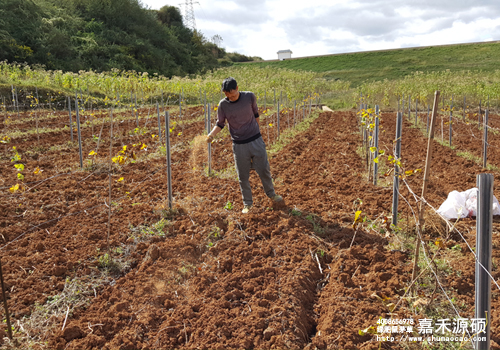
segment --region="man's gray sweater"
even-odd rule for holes
[[[222,129],[227,121],[232,141],[237,144],[241,144],[250,142],[260,137],[261,135],[259,125],[256,119],[259,117],[257,104],[255,95],[251,92],[241,91],[238,100],[232,102],[227,98],[222,99],[219,103],[217,111],[217,125]]]

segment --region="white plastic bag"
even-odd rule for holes
[[[438,209],[438,213],[448,219],[464,218],[469,216],[469,211],[465,208],[466,200],[465,195],[463,195],[457,191],[453,191],[449,193],[448,197]]]
[[[438,209],[438,213],[448,219],[453,219],[477,216],[477,202],[478,188],[473,188],[463,192],[453,191],[449,193],[448,197]],[[495,196],[493,198],[493,215],[500,215],[500,204]]]
[[[468,217],[476,216],[477,214],[477,200],[478,190],[477,188],[473,188],[461,193],[464,193],[466,199],[465,206],[469,213]],[[495,202],[495,198],[493,202]]]

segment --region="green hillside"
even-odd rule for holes
[[[353,87],[359,86],[362,82],[377,81],[385,79],[398,79],[417,71],[428,72],[451,70],[449,71],[479,70],[486,72],[493,71],[500,68],[500,42],[487,42],[485,43],[465,44],[379,51],[363,52],[315,57],[297,58],[281,61],[268,61],[251,63],[247,64],[285,68],[296,70],[304,70],[323,73],[324,77],[330,79],[338,79],[351,82]]]
[[[165,5],[159,10],[150,10],[139,0],[0,0],[0,61],[43,67],[48,70],[58,70],[75,72],[91,70],[97,72],[116,70],[123,71],[132,70],[167,76],[184,76],[188,74],[199,74],[221,66],[254,59],[237,53],[229,53],[204,37],[202,33],[185,26],[179,7]]]

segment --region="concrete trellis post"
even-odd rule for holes
[[[182,116],[182,95],[183,94],[179,93],[179,118],[183,117]]]
[[[79,101],[80,100],[79,104],[83,111],[85,111],[85,105],[83,96],[81,86],[80,88],[80,97]]]
[[[136,122],[136,126],[139,127],[138,112],[137,99],[137,95],[136,93],[134,94],[135,100],[135,114]]]
[[[294,105],[293,118],[293,122],[295,128],[296,125],[296,100],[294,100]]]
[[[132,118],[134,115],[133,100],[133,94],[131,90],[130,95],[130,105],[129,105],[131,109],[132,114]]]
[[[171,169],[171,161],[170,138],[170,131],[169,133],[170,125],[170,118],[169,113],[167,110],[165,113],[165,130],[166,148],[167,170],[167,174],[168,196],[168,203],[169,209],[172,209],[172,190]]]
[[[109,182],[108,191],[109,189],[108,196],[108,216],[107,247],[109,253],[110,251],[110,243],[109,241],[111,229],[111,225],[112,203],[112,178],[111,174],[112,166],[112,157],[113,135],[113,109],[114,108],[110,107],[110,150],[109,155],[108,178]],[[78,96],[76,96],[76,104],[78,104]],[[78,111],[77,114],[78,117]]]
[[[289,102],[287,98],[287,104],[286,102],[287,107],[285,107],[287,111],[287,127],[290,128],[290,111]]]
[[[375,115],[376,113],[375,120],[374,141],[375,152],[374,153],[374,159],[378,159],[377,160],[374,164],[373,180],[373,184],[377,186],[378,174],[378,164],[379,148],[378,150],[379,142],[379,107],[380,106],[376,105],[375,110]]]
[[[80,122],[79,112],[78,97],[78,92],[76,95],[75,103],[75,107],[77,123],[77,129],[78,139],[79,149],[80,163],[80,167],[83,168],[83,164],[82,145],[81,135]]]
[[[482,173],[477,176],[478,195],[477,200],[476,241],[476,246],[477,258],[475,266],[475,320],[485,319],[485,333],[476,334],[478,339],[475,343],[474,348],[480,350],[486,350],[490,349],[491,311],[491,279],[492,251],[492,229],[493,213],[492,209],[493,203],[493,185],[494,179],[493,174]],[[481,338],[485,338],[484,342]]]
[[[463,120],[465,123],[466,113],[466,97],[464,94],[463,105]]]
[[[483,147],[483,168],[486,168],[487,164],[487,158],[488,138],[488,125],[489,111],[488,108],[485,112],[484,125]]]
[[[400,170],[396,161],[394,167],[394,176],[393,191],[392,214],[392,224],[397,227],[397,218],[399,198],[399,174]],[[396,136],[395,159],[397,162],[401,157],[401,148],[402,126],[403,120],[402,116],[402,112],[397,112],[396,132]]]
[[[3,276],[2,266],[0,260],[0,280],[2,292],[2,296],[4,307],[6,318],[7,329],[8,333],[8,337],[12,340],[13,337],[12,333],[12,329],[10,319],[10,315],[8,307],[6,294],[5,291],[5,286]]]
[[[405,104],[404,93],[402,96],[402,103],[401,108],[402,114],[404,114],[405,108]]]
[[[418,99],[416,99],[415,106],[415,125],[417,125],[418,119]]]
[[[311,115],[312,101],[310,95],[309,98],[309,112],[308,117],[312,116]]]
[[[211,107],[209,103],[208,108],[208,116],[206,126],[207,134],[210,133],[211,129]],[[211,173],[211,143],[208,143],[208,174],[210,177]]]
[[[161,123],[160,114],[159,105],[157,101],[156,105],[157,109],[158,125],[158,131],[159,129],[158,139],[161,144],[162,135],[161,128]]]
[[[38,114],[39,110],[38,91],[38,89],[36,86],[36,105],[35,109],[36,123],[37,141],[37,142],[39,146],[39,118]]]
[[[16,105],[18,118],[20,116],[19,107],[18,91],[17,87],[16,89],[15,87],[15,95]]]
[[[280,135],[280,106],[278,102],[277,109],[277,139],[279,139]]]
[[[13,111],[15,108],[15,94],[13,85],[11,85],[11,89],[12,97],[11,102],[12,100]]]
[[[449,123],[449,145],[451,148],[452,144],[452,131],[453,133],[452,124],[452,110],[450,110]]]
[[[206,121],[208,112],[207,109],[207,100],[206,91],[205,93],[203,105],[203,109],[204,119],[206,123]]]
[[[408,99],[408,120],[410,120],[411,116],[411,97],[409,94]]]
[[[479,107],[478,122],[478,128],[480,128],[481,122],[482,111],[481,108],[481,100],[479,100]]]
[[[71,99],[68,95],[68,110],[69,114],[70,128],[71,142],[73,142],[73,128],[72,121],[71,104]]]

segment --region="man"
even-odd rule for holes
[[[231,77],[224,79],[222,86],[222,90],[227,97],[220,101],[217,109],[218,117],[216,125],[207,137],[207,142],[212,142],[214,138],[224,127],[227,120],[231,138],[233,142],[233,153],[241,191],[244,205],[242,212],[245,214],[249,212],[253,204],[251,187],[249,180],[250,170],[254,168],[261,180],[266,194],[277,205],[284,205],[283,198],[275,193],[264,141],[261,136],[259,126],[259,116],[256,99],[255,95],[251,92],[240,92],[235,79]]]

